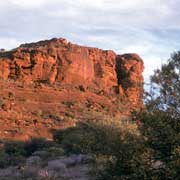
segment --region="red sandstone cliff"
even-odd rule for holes
[[[44,100],[43,97],[46,98],[47,94],[40,98],[47,89],[51,87],[56,87],[56,91],[61,88],[61,95],[54,91],[48,92],[48,95],[53,102],[56,103],[56,98],[60,97],[59,101],[65,98],[69,101],[76,101],[83,102],[87,101],[91,105],[98,106],[94,109],[98,109],[100,103],[102,107],[107,105],[111,112],[115,114],[121,111],[120,115],[123,114],[123,110],[116,107],[119,99],[125,104],[130,104],[130,106],[126,106],[125,115],[132,110],[136,110],[142,107],[143,79],[142,73],[143,71],[143,60],[136,54],[130,54],[118,55],[114,52],[110,50],[103,50],[96,48],[85,47],[73,44],[68,42],[64,39],[51,39],[53,40],[41,41],[36,43],[24,44],[12,51],[0,52],[0,76],[2,87],[1,95],[9,93],[5,87],[9,87],[10,92],[15,92],[16,106],[21,108],[21,103],[17,100],[22,94],[27,100],[30,96],[32,100],[34,97],[40,105]],[[31,90],[37,86],[42,88],[38,90],[40,94],[36,92],[33,94],[33,90]],[[22,87],[21,91],[24,90],[24,94],[17,89],[20,83]],[[32,91],[31,95],[27,96],[28,91]],[[43,109],[43,105],[35,107],[38,108]],[[32,111],[32,108],[27,107],[28,111]],[[70,111],[66,109],[63,111]],[[63,88],[64,93],[62,93]]]

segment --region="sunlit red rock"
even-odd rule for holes
[[[43,136],[48,136],[47,130],[41,121],[45,116],[40,115],[39,120],[36,120],[33,112],[40,110],[46,114],[51,114],[56,113],[61,114],[62,117],[70,112],[74,118],[83,118],[84,114],[84,110],[100,112],[119,117],[124,114],[127,115],[132,111],[142,108],[143,78],[142,73],[144,68],[142,59],[136,54],[130,54],[118,55],[111,50],[103,50],[96,48],[86,47],[73,44],[64,39],[60,38],[37,42],[37,43],[24,44],[17,48],[10,51],[6,51],[0,52],[0,82],[1,90],[0,94],[3,98],[4,106],[6,109],[5,113],[0,107],[0,121],[8,122],[12,112],[18,112],[16,125],[26,129],[25,137],[35,134],[37,127],[44,130],[39,133]],[[8,110],[9,99],[6,96],[9,92],[13,92],[15,97],[14,100],[14,107],[12,104],[9,112]],[[59,128],[59,125],[51,123],[52,117],[50,116],[47,126]],[[24,126],[32,126],[34,120],[38,121],[30,129]],[[123,110],[119,105],[119,103],[125,104]],[[24,119],[28,119],[32,123],[25,123]],[[23,115],[20,118],[19,114]]]

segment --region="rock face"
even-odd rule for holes
[[[102,88],[110,88],[117,85],[117,80],[115,66],[116,62],[116,54],[112,51],[104,51],[99,49],[93,48],[89,48],[76,45],[69,43],[63,39],[55,39],[48,41],[44,41],[32,44],[22,45],[18,48],[10,52],[5,53],[1,53],[0,65],[1,71],[0,77],[4,79],[10,78],[15,80],[22,81],[26,83],[32,83],[38,81],[43,82],[47,82],[51,84],[58,82],[64,84],[85,85],[89,86],[94,85],[98,85]]]
[[[20,47],[9,52],[0,53],[0,78],[5,79],[13,79],[16,81],[21,81],[27,84],[38,82],[53,84],[57,82],[62,84],[81,85],[88,87],[96,87],[105,91],[116,90],[121,96],[126,95],[135,105],[141,100],[143,79],[142,75],[143,67],[143,62],[137,54],[132,54],[116,55],[113,51],[109,50],[104,51],[99,49],[80,46],[69,43],[64,39],[52,39],[52,40],[35,43],[21,45]]]
[[[143,78],[142,73],[144,68],[142,59],[136,54],[130,54],[118,55],[114,52],[110,50],[102,50],[97,48],[85,47],[73,44],[64,39],[60,38],[37,42],[37,43],[24,44],[17,48],[10,51],[4,51],[0,52],[0,78],[4,83],[9,81],[15,84],[21,83],[24,86],[32,86],[35,84],[45,85],[46,86],[63,88],[69,92],[73,92],[73,88],[79,88],[80,92],[85,92],[83,98],[89,102],[89,98],[90,98],[98,94],[106,98],[107,102],[120,97],[125,102],[131,104],[128,111],[140,109],[143,105],[142,101],[143,85]],[[75,92],[77,94],[67,98],[71,99],[74,96],[78,97],[81,93]],[[94,105],[100,96],[95,97],[93,101]],[[112,101],[112,106],[108,109],[116,108]],[[104,100],[100,105],[106,104]],[[63,96],[63,98],[67,95],[67,91]],[[13,88],[16,92],[16,87]]]

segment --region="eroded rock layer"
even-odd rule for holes
[[[143,60],[136,54],[130,54],[118,55],[114,52],[110,50],[102,50],[97,48],[85,47],[73,44],[64,39],[60,38],[61,39],[53,39],[45,41],[41,41],[36,43],[24,44],[17,48],[10,51],[6,51],[0,52],[0,63],[1,95],[2,99],[1,108],[2,113],[0,114],[6,114],[9,109],[14,109],[13,104],[16,104],[16,112],[21,112],[22,104],[19,100],[20,96],[24,96],[25,100],[32,101],[32,106],[36,108],[36,110],[48,111],[48,108],[44,108],[43,102],[44,102],[48,96],[52,106],[58,103],[69,103],[69,106],[77,102],[86,104],[87,109],[96,107],[94,111],[101,112],[105,108],[111,115],[118,115],[127,114],[134,110],[142,109],[143,78],[142,74],[143,70]],[[64,113],[71,110],[57,105],[58,110]],[[74,110],[74,114],[84,115],[82,111],[78,113],[79,109],[75,105]],[[25,104],[28,112],[33,111],[25,101],[24,103]],[[14,102],[12,103],[12,98],[6,96],[14,96]],[[54,108],[49,107],[49,111]],[[121,108],[119,108],[119,103],[121,104]],[[55,93],[57,97],[53,97]],[[58,102],[55,101],[59,98]],[[3,115],[0,120],[3,119]]]

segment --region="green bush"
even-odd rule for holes
[[[6,142],[4,146],[5,148],[4,147],[5,153],[6,153],[10,155],[20,155],[25,156],[26,154],[26,152],[24,148],[24,143],[22,142]]]
[[[3,151],[7,154],[11,156],[28,156],[32,155],[35,151],[43,150],[55,145],[55,143],[53,142],[47,141],[43,138],[32,138],[31,140],[24,142],[17,141],[13,142],[14,141],[9,141],[4,143],[4,147],[2,151]]]
[[[151,173],[151,165],[150,163],[152,154],[151,149],[146,148],[138,130],[136,124],[130,121],[126,121],[106,120],[107,121],[99,122],[79,123],[76,127],[65,130],[60,131],[55,134],[54,138],[56,142],[61,144],[66,151],[70,153],[85,153],[93,155],[96,163],[96,172],[98,180],[102,179],[103,180],[109,179],[113,180],[118,179],[145,179]]]
[[[54,157],[63,156],[65,153],[63,148],[59,147],[51,147],[47,149],[47,151],[50,157]]]

